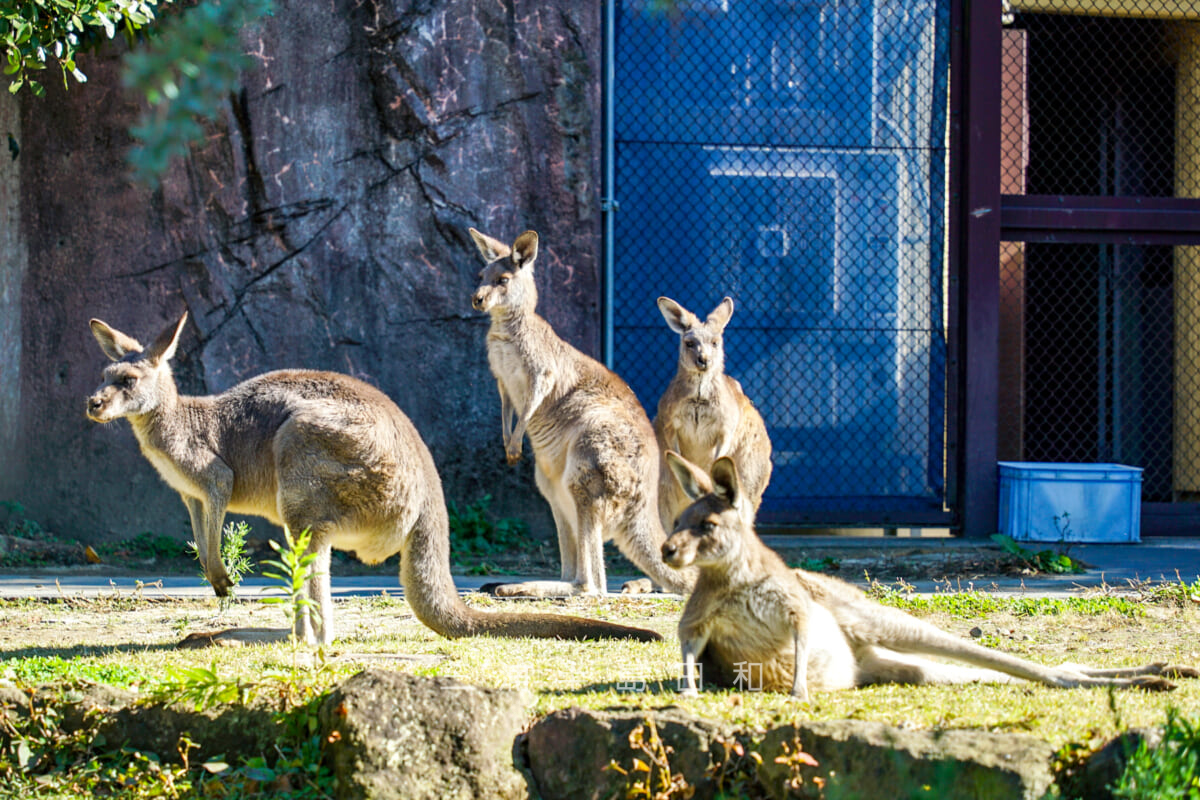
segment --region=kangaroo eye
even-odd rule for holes
[[[129,389],[136,385],[138,379],[134,376],[125,376],[119,381],[119,385],[123,388]]]
[[[705,521],[699,526],[700,532],[704,535],[708,535],[712,533],[715,529],[714,524],[710,521]]]
[[[510,279],[506,276],[503,276],[497,279],[497,284],[503,286],[508,285]]]

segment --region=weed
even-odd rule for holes
[[[171,560],[186,556],[190,550],[189,546],[172,537],[143,531],[136,536],[122,541],[97,544],[95,548],[96,552],[107,559],[162,560]]]
[[[28,517],[24,508],[20,503],[13,501],[0,501],[0,534],[26,539],[41,539],[46,538],[48,534],[39,523]]]
[[[449,515],[451,560],[455,563],[485,557],[535,551],[539,544],[529,535],[528,526],[521,520],[510,518],[495,519],[489,508],[492,499],[490,495],[485,495],[476,502],[462,507],[450,500],[447,505]]]
[[[956,592],[927,595],[912,594],[876,582],[868,587],[868,594],[880,603],[912,613],[924,614],[944,613],[957,618],[970,619],[1002,612],[1024,617],[1057,616],[1072,613],[1088,616],[1098,616],[1108,613],[1116,613],[1129,618],[1140,618],[1146,616],[1146,609],[1137,601],[1127,597],[1101,595],[1058,598],[1019,596],[1005,597],[979,591]]]
[[[832,557],[817,558],[811,557],[807,557],[797,562],[789,562],[788,566],[812,572],[837,572],[840,567],[840,561]]]
[[[1010,537],[1003,534],[994,534],[990,537],[1007,554],[1017,559],[1027,568],[1036,573],[1069,574],[1079,574],[1087,571],[1081,563],[1070,557],[1063,544],[1070,531],[1069,514],[1064,511],[1062,516],[1054,516],[1054,523],[1060,535],[1060,551],[1048,549],[1034,551],[1021,546]],[[1060,519],[1067,520],[1064,527],[1060,527]]]
[[[320,621],[320,612],[308,595],[307,582],[315,577],[313,565],[318,555],[314,552],[306,552],[311,540],[311,532],[308,528],[293,536],[285,526],[284,533],[286,545],[282,546],[273,540],[269,543],[280,559],[265,561],[263,566],[275,571],[264,570],[264,577],[276,579],[280,584],[274,589],[282,591],[283,596],[266,598],[262,602],[281,606],[293,632],[291,638],[295,645],[297,622],[304,629],[306,619],[310,625]]]
[[[7,680],[26,685],[35,685],[49,683],[84,681],[128,688],[144,679],[143,672],[135,668],[92,658],[75,658],[67,660],[57,656],[29,656],[22,658],[13,658],[6,661],[0,676]]]
[[[803,769],[808,768],[814,768],[818,766],[817,760],[804,751],[797,733],[791,743],[782,742],[782,754],[774,759],[775,763],[787,766],[790,773],[785,783],[786,789],[799,794],[804,783]],[[823,789],[826,781],[820,777],[813,777],[812,782],[818,790]]]
[[[253,572],[254,566],[246,552],[246,541],[251,529],[243,520],[236,523],[230,522],[224,526],[220,548],[220,556],[232,583],[236,587],[244,576]],[[222,611],[226,610],[233,601],[233,593],[220,599]],[[187,548],[195,558],[200,559],[197,544],[193,541],[187,544]],[[207,577],[202,572],[200,576],[207,581]],[[272,547],[276,546],[276,542],[271,542]]]
[[[1113,797],[1119,800],[1200,800],[1200,717],[1193,720],[1186,719],[1174,708],[1169,708],[1161,743],[1152,749],[1145,740],[1130,754],[1123,775],[1110,787]]]
[[[1136,584],[1133,588],[1138,591],[1143,601],[1182,608],[1200,606],[1200,579],[1190,584],[1183,580],[1177,571],[1177,581],[1173,582]]]
[[[628,738],[630,746],[645,758],[635,755],[628,771],[613,760],[607,767],[632,780],[626,786],[626,797],[630,800],[672,800],[676,798],[690,798],[695,790],[686,780],[682,774],[672,772],[669,757],[674,749],[663,742],[653,718],[647,718],[643,723],[631,731]]]

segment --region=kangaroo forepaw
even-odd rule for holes
[[[647,594],[654,592],[654,586],[651,580],[647,578],[642,578],[625,582],[622,586],[621,591],[622,594]]]
[[[1163,665],[1159,673],[1166,678],[1179,679],[1187,678],[1192,679],[1200,678],[1200,670],[1193,667],[1181,665]]]
[[[510,446],[506,448],[506,460],[509,465],[515,465],[519,463],[522,457],[522,451],[521,446],[518,442],[515,446]]]

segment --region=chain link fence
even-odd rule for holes
[[[613,197],[619,205],[613,235],[613,363],[652,415],[675,370],[678,342],[656,309],[656,297],[667,295],[703,317],[728,294],[736,305],[725,339],[727,368],[763,413],[772,440],[774,471],[760,517],[777,522],[893,525],[940,519],[946,514],[946,161],[949,2],[945,0],[625,0],[615,10]]]
[[[1200,319],[1200,258],[1195,247],[1082,241],[1085,237],[1063,235],[1060,241],[1004,242],[1001,253],[1001,338],[1000,457],[1007,460],[1122,463],[1143,468],[1143,500],[1162,502],[1200,497],[1200,405],[1192,399],[1200,388],[1200,341],[1192,333]],[[1200,196],[1200,22],[1200,2],[1082,3],[1029,0],[1042,10],[1110,12],[1113,16],[1022,11],[1020,1],[1004,32],[1002,192],[1012,195],[1078,196],[1115,199]],[[1113,214],[1117,229],[1128,218]]]

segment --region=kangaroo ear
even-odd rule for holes
[[[111,327],[99,319],[92,319],[89,323],[92,332],[104,353],[113,361],[120,361],[127,355],[131,353],[141,353],[144,349],[139,342],[131,337]]]
[[[469,232],[486,263],[490,263],[510,255],[511,251],[509,246],[470,227]]]
[[[188,315],[186,310],[181,316],[177,323],[168,326],[156,339],[146,352],[145,356],[148,361],[155,364],[165,361],[169,361],[174,355]]]
[[[665,320],[672,331],[681,335],[697,323],[698,318],[675,301],[667,297],[658,297],[657,304]]]
[[[512,247],[513,259],[518,269],[532,266],[538,252],[538,233],[528,229],[517,238]]]
[[[699,468],[674,451],[666,450],[665,457],[669,467],[686,495],[693,501],[713,492],[712,484],[708,476]]]
[[[735,465],[732,459],[727,456],[722,456],[715,461],[712,468],[713,493],[724,500],[731,506],[736,506],[740,493],[739,481]]]
[[[734,305],[731,298],[725,297],[721,303],[711,312],[707,319],[707,324],[711,326],[715,326],[721,330],[725,328],[729,321],[733,313]]]

